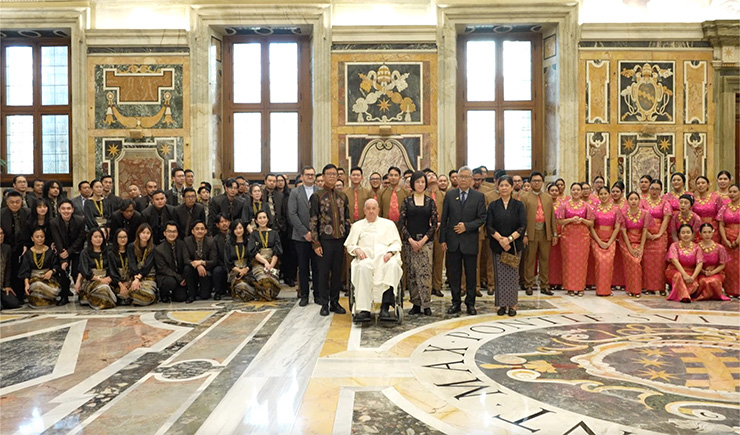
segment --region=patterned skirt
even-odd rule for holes
[[[249,272],[246,277],[249,284],[254,287],[256,295],[255,299],[267,301],[271,301],[277,298],[280,291],[280,285],[277,277],[279,273],[277,269],[272,269],[272,272],[267,272],[263,264],[254,259]],[[272,249],[264,248],[258,252],[264,259],[270,262],[273,256]]]
[[[495,286],[495,305],[501,307],[512,307],[518,305],[519,279],[519,269],[512,267],[501,262],[501,254],[493,254],[493,258]],[[517,254],[521,259],[521,252]]]
[[[30,284],[28,301],[30,306],[33,308],[42,308],[56,305],[56,298],[60,293],[61,289],[59,284],[54,277],[48,280],[42,279],[43,275],[47,273],[49,269],[44,269],[40,270],[35,270],[31,271],[31,275],[29,280]]]
[[[432,276],[433,262],[432,264],[433,242],[426,242],[418,252],[414,252],[408,241],[404,241],[404,264],[406,265],[407,283],[412,304],[425,308],[430,307],[431,298]]]
[[[562,245],[563,289],[570,291],[584,291],[586,284],[588,261],[590,250],[590,234],[588,228],[585,224],[569,224],[564,226],[562,238]]]
[[[107,309],[115,307],[117,299],[116,296],[109,285],[93,280],[87,280],[83,279],[80,289],[80,299],[81,303],[85,303],[85,302],[95,309]]]
[[[230,286],[232,298],[247,302],[257,300],[258,296],[256,290],[248,283],[247,278],[248,274],[241,278],[238,278],[238,274],[231,270],[228,275],[227,280]],[[242,268],[246,266],[246,261],[242,260],[244,263],[237,262],[236,267]]]
[[[594,260],[594,267],[596,279],[596,295],[605,296],[611,294],[611,290],[612,278],[614,270],[614,261],[617,244],[616,240],[606,249],[602,249],[596,240],[591,239],[591,255]],[[597,229],[596,232],[602,242],[607,242],[611,236],[614,228],[611,227]]]
[[[139,284],[141,284],[139,289],[130,291],[129,294],[133,305],[142,306],[146,306],[155,302],[157,298],[157,289],[154,275],[151,276],[143,277]]]
[[[727,249],[729,259],[725,268],[726,278],[724,282],[725,293],[729,296],[740,297],[740,247],[736,247],[732,249]],[[732,243],[740,237],[740,229],[736,223],[731,226],[727,224],[725,229],[727,238]]]
[[[664,291],[666,282],[664,273],[666,265],[665,258],[668,246],[668,236],[666,231],[659,239],[653,240],[647,240],[645,246],[642,269],[643,273],[643,286],[646,290],[653,291]],[[648,231],[652,234],[657,234],[661,225],[659,222],[657,225],[653,225]]]
[[[621,253],[626,289],[630,294],[641,294],[642,288],[642,278],[643,274],[642,267],[643,255],[635,257],[629,252],[629,248],[635,249],[639,248],[642,234],[642,230],[628,230],[627,234],[630,245],[629,247],[623,241],[619,245]]]

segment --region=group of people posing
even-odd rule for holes
[[[614,289],[623,288],[632,296],[670,291],[667,299],[685,302],[740,296],[739,240],[740,220],[740,191],[727,171],[719,172],[714,190],[708,177],[697,177],[690,193],[683,173],[673,173],[667,193],[660,181],[644,175],[633,191],[627,192],[622,181],[609,186],[601,176],[588,183],[573,183],[567,193],[564,179],[545,186],[543,174],[534,171],[526,179],[496,170],[490,183],[486,167],[464,167],[439,176],[431,169],[404,172],[393,166],[385,174],[371,173],[366,186],[363,168],[353,167],[348,174],[330,163],[319,173],[312,167],[303,168],[292,190],[284,175],[267,174],[263,184],[249,184],[243,176],[223,181],[224,193],[212,198],[209,183],[194,186],[194,173],[177,167],[172,172],[173,188],[161,191],[154,181],[146,181],[144,194],[132,183],[125,200],[112,193],[112,177],[79,183],[80,196],[64,199],[59,182],[34,180],[31,190],[25,177],[17,176],[3,197],[1,234],[2,309],[17,308],[27,299],[32,308],[67,304],[73,287],[81,302],[99,310],[120,305],[230,297],[245,301],[276,299],[282,278],[287,285],[298,283],[299,306],[307,306],[311,290],[322,315],[347,312],[339,303],[339,293],[352,282],[356,292],[354,312],[359,320],[368,319],[375,303],[380,304],[380,317],[390,318],[400,280],[410,292],[411,314],[431,314],[431,295],[442,296],[442,272],[445,266],[453,300],[448,314],[461,313],[463,301],[468,314],[476,314],[475,302],[482,288],[494,295],[499,315],[515,316],[520,288],[532,295],[537,282],[541,293],[548,295],[560,287],[574,297],[593,287],[599,296],[610,296]]]

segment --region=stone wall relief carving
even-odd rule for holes
[[[606,178],[609,176],[608,169],[609,169],[610,143],[609,144],[610,134],[607,132],[591,132],[586,134],[586,147],[587,151],[586,164],[586,179],[590,181],[594,179],[597,175]]]
[[[691,133],[686,132],[684,135],[684,169],[689,184],[689,188],[693,190],[696,178],[701,175],[706,175],[707,157],[707,134],[695,132]]]
[[[345,124],[421,124],[423,120],[423,66],[422,62],[410,63],[361,63],[349,62],[344,64],[345,101],[346,113]]]
[[[619,123],[675,123],[674,80],[675,62],[647,62],[619,61],[620,85],[620,114]]]
[[[618,166],[619,178],[623,180],[626,186],[638,186],[640,177],[646,174],[661,180],[664,186],[668,186],[669,174],[675,170],[675,135],[671,133],[646,134],[630,133],[619,133],[618,138],[619,142],[618,149]]]
[[[610,99],[609,95],[610,85],[610,64],[608,60],[586,60],[586,124],[607,124],[610,122],[609,117],[609,107]]]
[[[706,124],[707,120],[707,61],[683,61],[684,91],[684,124]]]

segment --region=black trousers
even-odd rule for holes
[[[68,259],[69,261],[66,271],[62,270],[58,275],[59,283],[61,288],[60,297],[70,297],[70,288],[71,284],[75,281],[77,276],[79,272],[79,254],[70,256]]]
[[[319,277],[318,284],[319,294],[318,303],[322,305],[327,305],[331,303],[338,303],[341,286],[341,276],[344,257],[344,239],[322,239],[321,244],[323,251],[323,257],[319,257]]]
[[[198,271],[188,264],[185,268],[184,272],[187,285],[187,297],[194,299],[196,296],[202,300],[209,299],[213,286],[213,276],[208,275],[204,277],[199,276]]]
[[[280,269],[285,281],[296,281],[297,269],[298,268],[296,251],[294,246],[294,242],[291,237],[292,231],[292,227],[289,227],[286,231],[280,234],[280,236],[283,253],[280,259]]]
[[[11,271],[11,286],[16,295],[17,300],[20,305],[23,305],[26,296],[25,293],[25,280],[20,278],[21,258],[21,251],[11,252],[11,257],[9,262]]]
[[[476,286],[477,258],[477,254],[464,254],[459,251],[447,251],[447,275],[451,290],[453,304],[461,304],[461,279],[464,267],[466,282],[466,290],[465,305],[474,307],[476,298]]]
[[[160,299],[165,298],[170,298],[176,302],[184,302],[187,298],[187,290],[185,286],[181,286],[174,277],[168,276],[160,276],[156,278],[160,296]]]
[[[22,304],[21,304],[16,296],[11,293],[6,295],[5,289],[0,289],[0,310],[9,309],[13,309],[20,308]]]
[[[227,273],[224,267],[219,265],[214,268],[212,272],[212,280],[213,284],[214,294],[223,295],[227,293],[226,289],[228,288],[227,279]]]
[[[319,291],[319,263],[318,258],[313,249],[311,242],[293,240],[297,255],[298,265],[299,296],[308,298],[309,294],[309,276],[310,274],[314,293],[314,299],[317,300]]]

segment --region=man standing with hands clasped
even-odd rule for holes
[[[478,230],[486,221],[485,199],[483,194],[471,188],[472,170],[466,166],[462,166],[458,171],[458,188],[449,190],[444,199],[442,215],[440,222],[439,237],[442,248],[447,254],[447,268],[452,296],[452,306],[447,310],[448,315],[461,312],[461,280],[464,264],[464,270],[466,278],[466,295],[465,302],[468,314],[473,315],[478,314],[475,308],[478,241]]]

